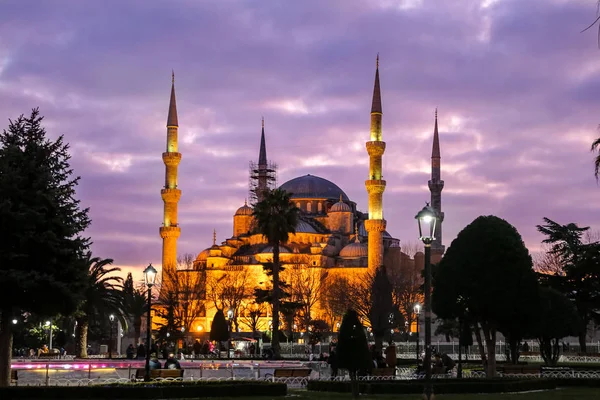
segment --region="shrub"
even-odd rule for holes
[[[212,397],[269,396],[286,396],[288,387],[283,383],[260,382],[250,381],[239,381],[207,382],[203,381],[187,382],[164,382],[118,384],[72,387],[8,387],[0,389],[0,396],[1,400],[22,399],[103,399],[155,399]]]

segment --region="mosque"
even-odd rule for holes
[[[379,59],[377,59],[370,122],[370,136],[366,142],[366,148],[370,161],[364,184],[368,195],[368,212],[358,211],[357,206],[338,185],[324,178],[310,174],[294,178],[278,186],[291,194],[291,198],[300,210],[299,220],[294,233],[290,234],[289,241],[280,247],[281,264],[288,269],[311,269],[330,279],[340,276],[350,279],[359,279],[384,264],[388,271],[398,271],[405,265],[423,266],[423,253],[418,253],[412,258],[402,252],[399,240],[388,233],[386,221],[383,217],[383,196],[387,181],[383,180],[382,159],[386,148],[382,130],[382,107],[379,72]],[[272,248],[262,235],[253,232],[253,208],[246,201],[234,214],[231,236],[219,244],[214,233],[212,246],[200,251],[194,263],[194,270],[206,274],[206,282],[215,281],[226,275],[245,274],[244,285],[251,288],[259,287],[269,281],[261,264],[272,260]],[[173,79],[167,123],[167,147],[162,156],[166,169],[165,187],[160,191],[164,202],[164,220],[159,232],[163,241],[162,262],[163,269],[176,268],[177,240],[180,235],[180,225],[178,219],[178,202],[182,193],[177,184],[177,170],[181,157],[178,147],[178,123],[175,90]],[[440,148],[436,110],[431,161],[431,179],[428,183],[431,195],[431,205],[439,217],[436,239],[432,246],[432,260],[439,259],[443,255],[441,193],[445,183],[441,179]],[[276,186],[276,165],[268,160],[263,119],[258,162],[250,162],[250,204],[261,200],[261,193]],[[217,307],[207,300],[204,314],[193,323],[198,332],[209,330]],[[241,318],[248,308],[243,306],[254,299],[248,298],[239,303],[230,312]],[[310,318],[325,319],[324,308],[317,303]],[[264,322],[268,321],[269,313],[268,309],[263,316]],[[211,286],[207,283],[207,299],[210,295]]]

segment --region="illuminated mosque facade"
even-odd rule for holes
[[[278,187],[291,193],[291,199],[301,211],[295,233],[290,234],[289,241],[280,247],[280,261],[288,271],[297,268],[314,269],[330,279],[340,276],[349,279],[363,279],[367,272],[372,273],[379,265],[385,265],[388,271],[396,271],[409,264],[423,268],[423,253],[419,252],[412,258],[402,252],[400,241],[389,234],[384,216],[383,194],[387,183],[383,180],[382,161],[386,147],[383,140],[382,123],[383,116],[378,65],[377,61],[370,119],[370,135],[365,145],[370,161],[364,184],[368,195],[368,212],[360,212],[355,204],[339,186],[329,180],[309,174],[291,179]],[[276,187],[276,165],[268,161],[263,119],[258,162],[250,162],[250,204],[246,202],[233,214],[232,234],[219,244],[214,233],[212,246],[200,251],[194,262],[194,269],[205,274],[207,283],[223,275],[245,270],[250,279],[245,283],[252,288],[259,287],[269,281],[261,265],[272,260],[272,248],[261,234],[253,233],[252,202],[261,200],[261,192]],[[167,123],[167,147],[162,156],[166,168],[165,185],[160,192],[164,203],[164,219],[161,228],[163,278],[165,269],[176,268],[177,240],[181,234],[178,216],[178,202],[182,193],[177,184],[177,171],[181,158],[178,147],[178,122],[174,82],[173,80]],[[431,163],[432,171],[429,183],[432,206],[439,216],[437,238],[432,245],[433,261],[439,260],[443,254],[441,194],[444,184],[441,178],[440,150],[436,110]],[[208,331],[217,308],[207,300],[204,315],[194,322],[197,331]],[[326,319],[322,308],[317,304],[310,316],[314,319]],[[246,308],[242,305],[235,310],[236,317],[243,317]],[[264,323],[269,319],[268,310],[264,316]]]

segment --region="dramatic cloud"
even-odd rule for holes
[[[390,233],[405,242],[415,241],[416,231],[415,214],[427,200],[434,108],[439,107],[442,154],[444,229],[445,245],[479,214],[496,214],[518,227],[531,251],[537,251],[541,238],[534,228],[545,217],[600,228],[591,143],[597,135],[600,82],[600,65],[594,32],[579,33],[594,17],[594,1],[538,0],[423,0],[191,1],[117,1],[87,2],[62,0],[53,2],[18,1],[0,3],[0,120],[5,128],[9,119],[40,106],[50,136],[64,135],[72,145],[74,170],[83,177],[78,193],[85,206],[91,206],[93,249],[97,256],[114,258],[117,265],[140,269],[149,262],[160,265],[161,245],[158,230],[163,217],[160,190],[165,178],[161,155],[166,145],[166,121],[171,69],[175,69],[182,157],[179,185],[183,192],[179,208],[182,230],[179,253],[197,253],[211,244],[213,228],[220,242],[232,234],[232,215],[243,203],[248,191],[248,161],[257,159],[261,116],[265,116],[269,159],[279,164],[279,184],[307,172],[336,182],[362,210],[367,210],[366,179],[368,159],[363,142],[368,140],[369,116],[376,52],[380,52],[384,121],[384,177],[388,183],[383,203]]]

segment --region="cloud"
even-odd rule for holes
[[[413,217],[427,199],[434,109],[439,107],[443,178],[444,240],[447,246],[462,228],[480,214],[497,214],[518,227],[530,249],[537,249],[541,238],[534,228],[544,217],[600,228],[590,142],[597,137],[600,73],[594,32],[579,33],[594,15],[587,2],[554,0],[448,1],[323,1],[286,2],[204,1],[109,1],[99,2],[3,2],[0,7],[5,23],[0,26],[0,122],[40,106],[50,136],[63,135],[72,146],[73,166],[82,179],[78,193],[84,205],[91,207],[93,251],[129,268],[160,262],[161,246],[158,230],[162,220],[160,189],[165,179],[161,156],[166,144],[166,121],[171,69],[175,69],[182,158],[178,185],[183,191],[179,209],[182,234],[179,244],[180,253],[197,253],[211,244],[213,228],[220,242],[231,235],[233,214],[247,196],[248,162],[258,157],[261,115],[265,117],[268,156],[279,165],[279,183],[308,172],[336,182],[362,210],[368,209],[364,180],[369,162],[363,143],[368,140],[369,116],[376,52],[380,53],[386,149],[383,172],[388,185],[383,199],[389,231],[404,242],[414,241],[416,226]]]

